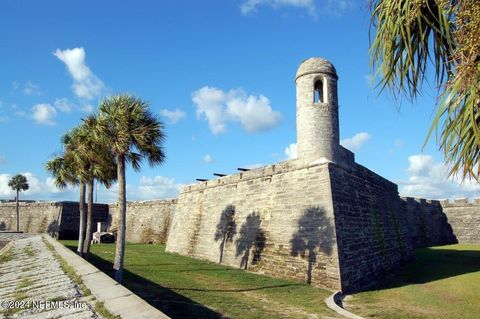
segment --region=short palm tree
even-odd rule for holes
[[[12,189],[16,191],[16,231],[19,232],[19,192],[23,190],[28,190],[29,186],[27,179],[24,175],[18,174],[17,174],[8,182],[8,186],[12,188]]]
[[[149,110],[148,104],[140,99],[129,95],[115,95],[104,100],[100,103],[98,116],[97,131],[98,137],[104,145],[109,145],[116,157],[118,181],[118,228],[114,264],[114,279],[120,283],[122,279],[125,250],[126,222],[126,189],[125,166],[128,161],[137,172],[140,168],[141,159],[147,159],[152,166],[163,162],[165,157],[162,146],[165,137],[162,124]]]

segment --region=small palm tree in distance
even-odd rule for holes
[[[14,176],[13,176],[8,183],[8,186],[12,188],[12,189],[16,191],[16,231],[19,232],[19,192],[22,191],[26,190],[30,187],[29,186],[27,179],[24,175],[18,174]]]

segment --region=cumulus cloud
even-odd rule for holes
[[[409,165],[406,171],[409,177],[407,181],[401,181],[397,183],[400,185],[400,195],[405,196],[420,197],[430,199],[440,199],[465,197],[470,198],[477,195],[480,190],[480,184],[467,180],[463,184],[459,178],[448,178],[448,169],[444,163],[438,162],[430,155],[417,154],[408,157]]]
[[[34,174],[29,172],[20,173],[25,176],[29,185],[29,189],[20,193],[20,198],[42,200],[50,200],[62,198],[72,199],[72,196],[77,193],[75,187],[68,187],[64,189],[60,189],[55,186],[55,182],[53,178],[49,177],[43,180],[39,178]],[[14,176],[11,174],[0,174],[0,197],[7,198],[13,199],[17,193],[8,186],[8,181]]]
[[[78,48],[68,49],[63,50],[57,49],[53,54],[66,65],[68,71],[72,77],[74,82],[72,86],[75,95],[81,99],[92,100],[100,96],[105,88],[104,84],[91,70],[85,63],[85,51],[83,47]]]
[[[177,123],[180,120],[184,118],[185,118],[186,115],[184,111],[183,111],[178,108],[177,108],[173,110],[163,109],[161,109],[160,112],[159,112],[161,116],[167,119],[168,123],[173,124]]]
[[[202,159],[204,163],[209,164],[213,162],[214,162],[214,160],[212,156],[208,154],[207,154],[202,158],[204,159]]]
[[[269,130],[279,124],[282,115],[279,112],[272,109],[269,99],[262,95],[256,96],[252,95],[248,95],[241,89],[232,90],[225,92],[218,88],[205,86],[196,91],[192,95],[192,99],[196,108],[196,112],[197,118],[206,118],[212,133],[217,134],[222,133],[226,131],[228,122],[235,122],[240,123],[245,130],[250,133]]]
[[[69,113],[73,110],[74,106],[67,98],[62,98],[60,99],[56,99],[54,103],[55,108],[63,112]]]
[[[311,14],[315,14],[315,4],[313,0],[247,0],[241,4],[240,9],[242,14],[246,15],[257,11],[258,6],[268,6],[276,8],[281,7],[293,7],[305,9]]]
[[[32,113],[33,118],[37,123],[45,125],[55,125],[55,118],[57,114],[57,112],[55,108],[49,104],[45,103],[41,103],[43,104],[37,104],[32,107]]]
[[[175,179],[173,178],[161,176],[149,177],[142,176],[138,187],[138,191],[133,190],[133,197],[139,200],[142,199],[160,199],[173,198],[178,196],[180,184],[176,183]]]
[[[348,149],[353,152],[358,150],[363,146],[366,141],[370,139],[371,136],[366,132],[362,132],[354,135],[353,137],[344,139],[340,141],[340,144],[344,147]]]
[[[288,160],[292,159],[296,159],[298,155],[297,152],[297,143],[293,143],[291,144],[285,148],[284,152],[287,157]]]
[[[36,84],[29,80],[26,83],[22,90],[22,92],[26,95],[37,95],[41,94],[40,86]]]
[[[172,178],[160,176],[150,177],[142,176],[139,182],[138,186],[127,185],[127,198],[129,201],[163,199],[177,197],[179,188],[181,185]],[[29,184],[29,190],[21,192],[20,198],[38,200],[69,200],[78,201],[79,195],[79,191],[78,187],[68,186],[66,188],[60,189],[55,186],[55,180],[51,177],[42,179],[29,172],[21,173],[25,175]],[[110,189],[106,189],[104,186],[98,185],[98,202],[108,203],[117,201],[118,184],[114,184]],[[12,178],[13,174],[0,174],[0,198],[5,199],[14,199],[15,193],[8,185],[8,181]]]
[[[240,6],[240,10],[243,15],[246,15],[254,13],[262,6],[268,6],[274,8],[286,7],[302,9],[307,11],[312,17],[317,17],[317,8],[315,3],[318,3],[319,11],[323,14],[327,14],[337,16],[341,15],[355,6],[356,2],[353,0],[317,0],[319,1],[311,0],[245,0]]]
[[[14,90],[18,90],[22,92],[23,94],[28,95],[38,95],[42,94],[40,87],[40,86],[34,83],[30,80],[26,81],[23,85],[18,81],[16,80],[12,82],[12,86]]]

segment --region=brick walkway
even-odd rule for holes
[[[79,287],[62,269],[59,262],[43,241],[41,236],[33,235],[0,233],[0,240],[14,240],[9,250],[0,255],[0,318],[33,318],[37,319],[58,318],[102,318],[93,311],[92,297],[84,297]],[[15,300],[18,304],[12,304]],[[11,254],[11,258],[7,257]]]

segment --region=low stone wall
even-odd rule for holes
[[[58,233],[58,229],[62,208],[62,204],[59,202],[40,202],[28,203],[20,202],[19,207],[20,231],[31,233]],[[13,201],[8,203],[0,203],[0,230],[8,230],[12,231],[16,230],[16,205]]]
[[[126,238],[127,242],[140,243],[166,243],[177,200],[152,200],[154,201],[127,202],[127,225]],[[117,204],[109,204],[109,210],[110,218],[112,221],[109,227],[110,231],[116,229],[118,224],[117,209]]]
[[[408,234],[412,242],[414,248],[442,245],[453,244],[458,242],[455,234],[452,228],[450,218],[448,218],[443,209],[443,205],[439,201],[408,197],[402,197],[401,202],[403,213],[404,214],[408,229]]]
[[[469,202],[465,199],[459,199],[452,201],[445,200],[440,202],[443,212],[446,216],[456,238],[459,243],[480,243],[480,198],[475,198],[473,202]]]
[[[79,215],[79,202],[19,202],[20,231],[27,233],[47,233],[54,237],[65,239],[78,239]],[[0,203],[0,230],[16,230],[16,205],[13,201],[8,203]],[[94,226],[97,221],[103,222],[107,222],[108,218],[108,205],[102,204],[94,204]],[[97,228],[93,226],[93,232]]]

